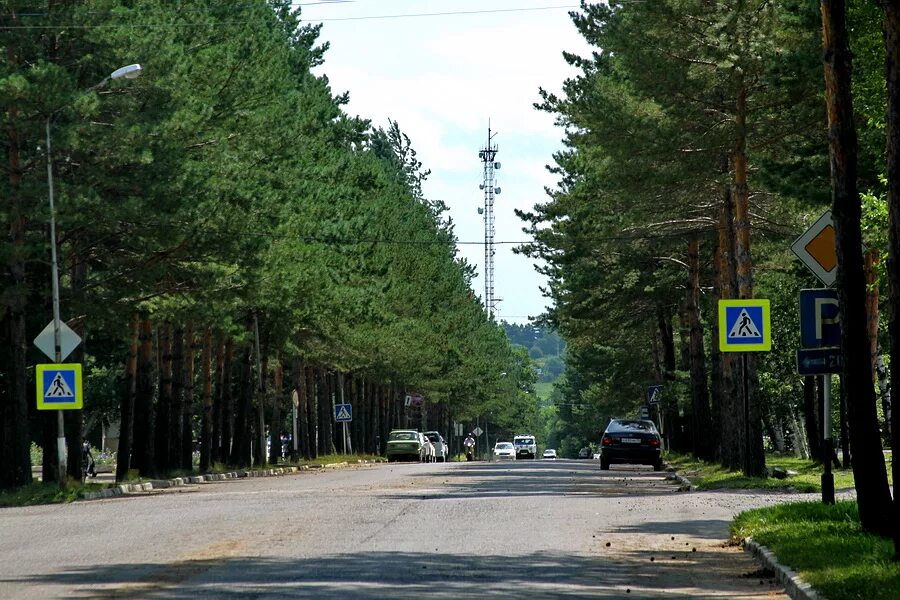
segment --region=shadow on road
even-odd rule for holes
[[[432,500],[544,496],[638,496],[671,494],[677,492],[677,482],[666,478],[667,474],[639,466],[614,466],[608,471],[602,471],[596,461],[516,461],[507,463],[466,463],[436,472],[430,470],[419,473],[410,473],[408,477],[433,479],[436,483],[434,490],[393,493],[385,496],[392,499],[408,498],[412,495],[424,500]]]
[[[720,553],[675,549],[603,554],[606,549],[599,544],[594,557],[547,553],[513,556],[504,554],[476,557],[444,553],[364,552],[326,556],[307,560],[290,560],[249,557],[188,561],[167,565],[141,564],[103,565],[14,580],[14,583],[58,586],[66,597],[82,599],[133,598],[162,598],[190,600],[199,597],[222,598],[256,598],[279,597],[328,599],[435,598],[439,599],[484,597],[509,598],[657,598],[674,596],[696,598],[771,598],[772,583],[737,571],[734,561],[722,561]]]

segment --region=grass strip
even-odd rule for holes
[[[829,600],[897,600],[900,596],[900,563],[893,561],[894,550],[892,541],[863,532],[860,525],[857,504],[852,501],[842,501],[830,506],[812,502],[792,503],[747,511],[738,515],[731,524],[731,533],[736,538],[751,537],[774,552],[780,562],[794,570],[808,583]]]
[[[759,489],[789,492],[821,492],[821,476],[824,470],[821,464],[800,458],[767,454],[766,463],[768,468],[780,467],[798,473],[784,479],[752,477],[745,477],[741,471],[732,471],[719,464],[702,461],[686,455],[669,453],[665,459],[700,490],[727,489]],[[852,470],[837,469],[833,471],[836,489],[852,488],[854,484]]]
[[[71,502],[84,497],[85,492],[96,491],[108,486],[100,484],[89,483],[83,484],[71,480],[63,490],[55,483],[48,483],[34,482],[30,484],[9,490],[0,491],[0,507],[29,506],[33,505]]]

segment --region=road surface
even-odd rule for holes
[[[276,477],[223,481],[161,491],[142,496],[0,510],[0,597],[5,598],[355,598],[698,598],[785,598],[741,549],[724,545],[731,516],[745,509],[784,500],[784,496],[743,493],[680,493],[661,473],[617,467],[601,472],[598,461],[535,461],[503,463],[398,464],[372,465]]]

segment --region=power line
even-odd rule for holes
[[[576,5],[555,5],[551,6],[528,7],[501,9],[489,9],[462,11],[447,11],[424,13],[406,13],[383,15],[374,15],[350,17],[329,17],[318,19],[301,16],[301,24],[310,24],[332,22],[370,20],[381,20],[407,18],[441,17],[446,16],[492,14],[540,11],[568,9],[579,9]],[[37,29],[86,29],[131,28],[160,29],[165,28],[202,26],[213,27],[234,24],[247,24],[245,20],[219,20],[211,22],[173,23],[154,25],[126,24],[110,24],[88,25],[66,24],[44,25],[0,25],[0,30]],[[20,16],[50,18],[50,13],[27,13]],[[337,2],[333,1],[321,4],[341,4],[344,2]]]

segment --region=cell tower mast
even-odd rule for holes
[[[479,157],[483,163],[483,183],[479,186],[484,192],[484,207],[478,211],[483,213],[485,232],[484,249],[485,253],[484,282],[485,286],[484,299],[485,310],[492,319],[496,316],[496,300],[494,294],[494,263],[495,249],[494,245],[495,231],[494,204],[495,196],[500,194],[501,190],[496,184],[494,169],[500,169],[500,163],[495,161],[498,151],[498,146],[492,142],[497,133],[492,133],[489,122],[487,143],[479,152]]]

